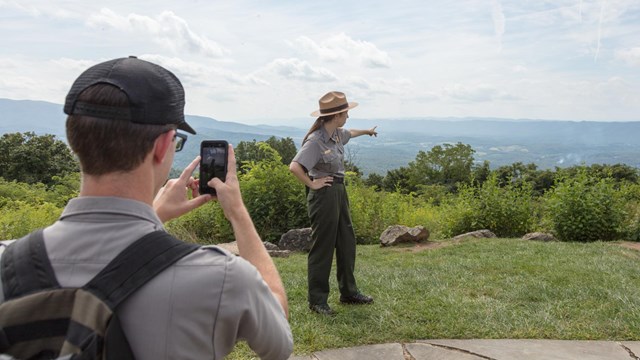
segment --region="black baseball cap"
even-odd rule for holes
[[[128,120],[134,123],[155,125],[176,124],[177,128],[196,135],[196,130],[186,123],[184,116],[185,97],[183,88],[178,78],[168,70],[158,65],[130,56],[130,57],[111,60],[93,66],[83,72],[75,81],[66,97],[64,112],[69,115],[82,115],[106,119]],[[97,84],[109,84],[118,88],[127,95],[129,102],[129,107],[120,107],[100,105],[78,101],[79,96],[85,89]]]

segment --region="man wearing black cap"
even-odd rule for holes
[[[184,120],[184,91],[179,81],[172,73],[157,65],[132,57],[112,60],[93,66],[80,75],[67,95],[64,111],[69,115],[66,122],[68,142],[80,160],[82,175],[80,197],[70,200],[58,221],[44,230],[46,251],[61,287],[80,287],[93,277],[122,250],[144,235],[163,228],[162,223],[192,210],[211,200],[211,195],[198,195],[198,181],[190,177],[200,159],[195,159],[177,179],[166,182],[175,152],[181,150],[187,136],[177,130],[196,133]],[[159,274],[129,297],[117,310],[124,332],[137,359],[221,359],[231,351],[238,339],[244,339],[262,359],[286,359],[292,353],[292,334],[287,320],[288,312],[286,295],[279,274],[263,245],[242,200],[235,171],[235,156],[230,146],[228,172],[225,183],[215,178],[207,184],[216,189],[217,199],[234,230],[240,253],[239,258],[215,247],[199,248]],[[190,188],[194,197],[188,200],[186,193]]]

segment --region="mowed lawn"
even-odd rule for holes
[[[295,254],[287,258],[275,259],[289,296],[290,320],[295,342],[294,354],[301,355],[324,349],[393,342],[406,342],[421,339],[452,338],[594,339],[605,340],[640,340],[640,252],[616,243],[590,243],[536,242],[517,239],[471,239],[456,242],[446,241],[425,245],[389,248],[371,245],[358,245],[356,275],[360,290],[375,297],[375,304],[366,306],[340,305],[334,269],[331,280],[332,288],[329,303],[338,313],[334,318],[321,316],[307,310],[306,254]],[[256,357],[243,342],[237,346],[229,359],[246,359]]]

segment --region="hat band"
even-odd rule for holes
[[[320,114],[327,113],[329,113],[346,109],[350,106],[348,105],[350,104],[346,103],[339,106],[331,108],[325,109],[320,109]]]

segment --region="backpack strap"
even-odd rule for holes
[[[162,271],[170,266],[183,257],[199,248],[200,246],[180,241],[164,231],[158,230],[144,236],[129,246],[117,256],[87,284],[83,288],[91,292],[102,300],[110,307],[114,309],[130,295]]]
[[[41,229],[31,233],[8,246],[2,254],[1,268],[2,284],[5,300],[25,295],[40,290],[60,287],[46,252],[43,236],[43,230]]]

